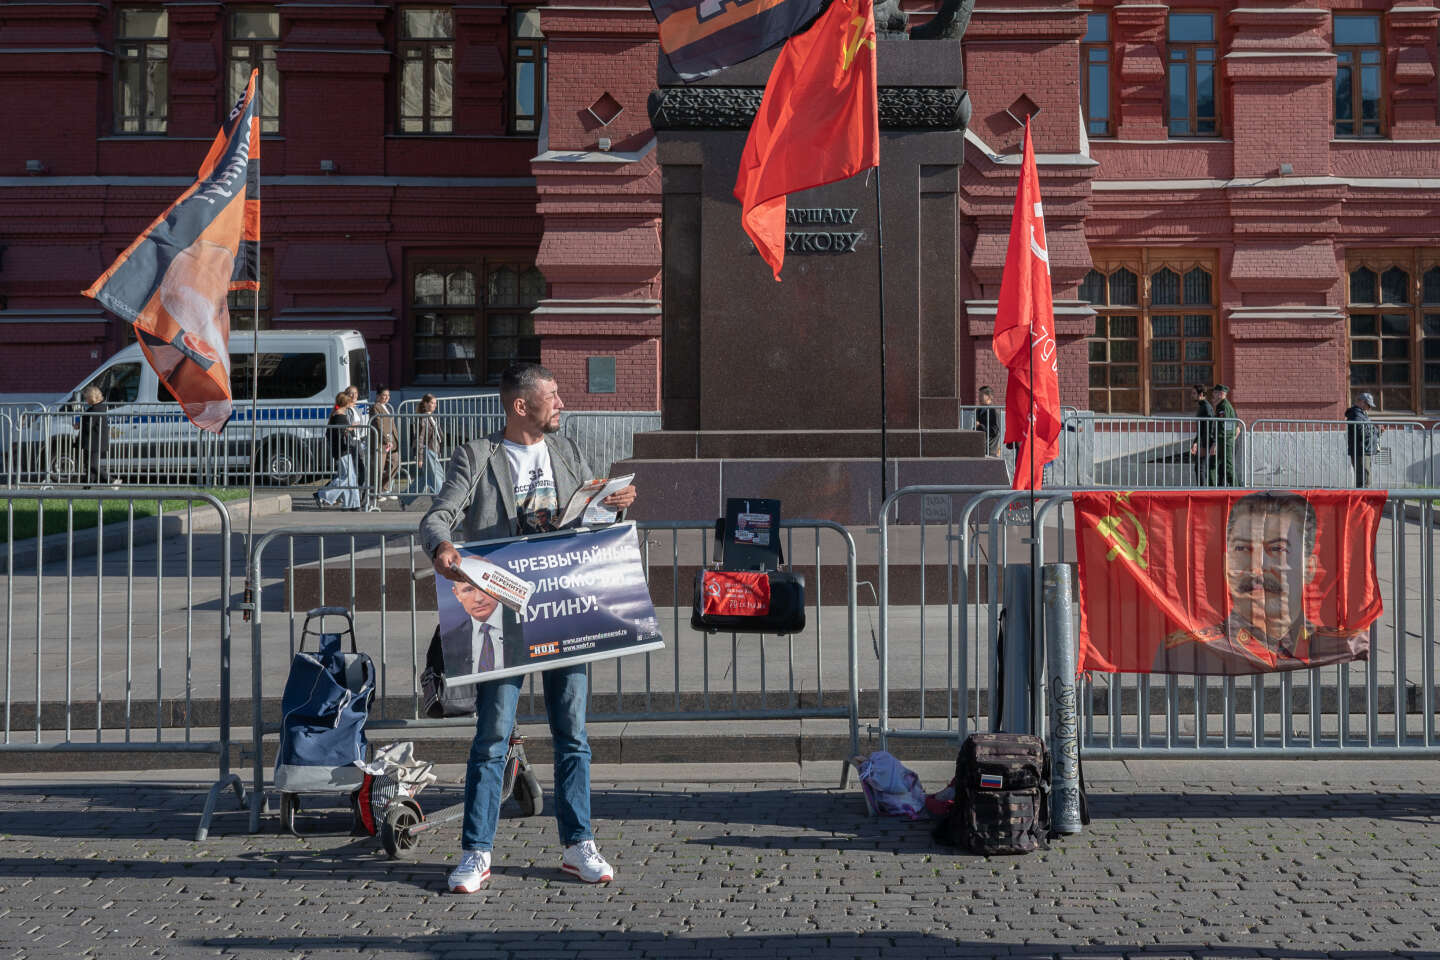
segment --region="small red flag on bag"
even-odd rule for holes
[[[1054,332],[1054,315],[1048,252],[1034,151],[1027,117],[1021,175],[1015,203],[993,337],[994,353],[1007,370],[1005,442],[1019,444],[1012,489],[1031,489],[1032,475],[1034,488],[1039,488],[1044,465],[1056,458],[1062,422],[1058,382],[1058,350]]]
[[[157,375],[195,427],[219,434],[229,419],[233,409],[230,376],[228,292],[238,289],[258,290],[258,265],[251,254],[260,237],[259,200],[246,192],[252,161],[260,158],[259,120],[255,95],[258,71],[253,71],[246,90],[229,115],[200,168],[196,181],[142,233],[84,293],[134,325],[138,342]]]
[[[841,180],[880,164],[873,0],[835,0],[810,29],[787,40],[771,73],[742,154],[734,195],[742,204],[742,226],[779,281],[785,250],[786,195]]]

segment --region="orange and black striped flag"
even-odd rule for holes
[[[651,7],[658,24],[662,53],[675,73],[685,81],[694,81],[761,54],[803,30],[825,7],[825,0],[651,0]]]
[[[259,290],[257,253],[260,231],[259,195],[250,189],[250,176],[257,176],[260,147],[258,105],[254,95],[258,71],[253,71],[243,96],[233,107],[200,168],[196,182],[169,206],[84,293],[134,325],[137,339],[156,374],[179,403],[187,418],[199,428],[219,434],[231,416],[228,292],[237,289]]]

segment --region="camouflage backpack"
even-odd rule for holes
[[[1048,847],[1049,819],[1048,803],[1049,763],[1043,740],[1030,734],[972,734],[963,745],[956,761],[955,800],[950,812],[934,831],[936,841],[961,848],[980,855],[1027,852]]]

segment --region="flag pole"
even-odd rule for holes
[[[880,181],[880,168],[878,164],[873,168],[876,212],[877,265],[879,312],[880,405],[881,494],[882,507],[888,494],[888,423],[886,353],[885,297],[883,261],[883,222]]]
[[[250,581],[253,544],[254,499],[256,483],[257,442],[258,426],[258,371],[260,359],[258,348],[258,339],[262,276],[261,263],[260,232],[257,228],[254,244],[254,265],[256,281],[252,307],[251,398],[250,451],[250,466],[245,557],[245,603],[254,603],[254,584]],[[252,160],[254,172],[254,194],[257,209],[260,205],[261,160],[257,157]]]

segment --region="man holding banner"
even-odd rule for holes
[[[553,374],[538,364],[514,364],[502,373],[500,393],[506,419],[503,430],[455,449],[443,485],[421,522],[419,535],[438,575],[459,582],[461,555],[452,539],[457,533],[461,542],[502,539],[554,529],[553,519],[580,485],[599,476],[573,441],[558,434],[563,405]],[[542,672],[544,698],[554,742],[556,816],[564,849],[560,868],[589,883],[611,882],[615,872],[596,847],[590,821],[590,750],[585,729],[587,666],[578,662]],[[467,767],[461,861],[447,879],[452,892],[475,893],[488,879],[501,798],[504,762],[515,720],[521,675],[512,675],[478,684],[476,696],[477,727]],[[628,486],[601,501],[616,512],[628,508],[636,498],[634,486]]]

